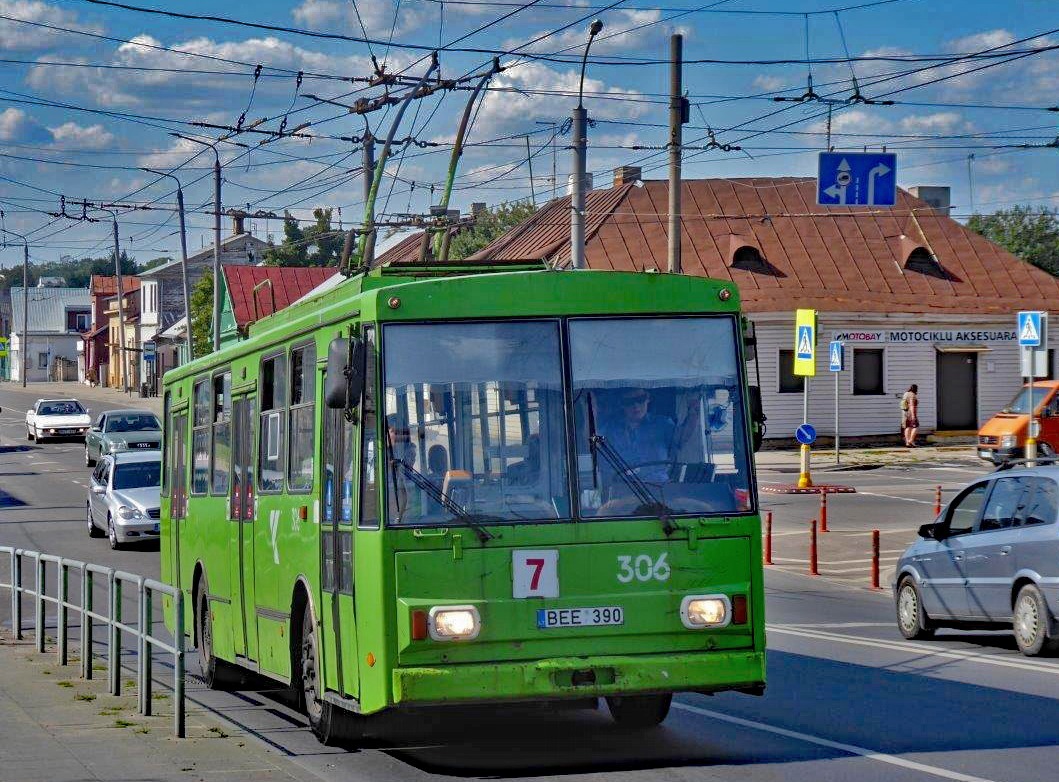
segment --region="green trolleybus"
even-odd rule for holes
[[[248,669],[293,687],[320,741],[355,742],[382,710],[429,705],[558,700],[605,701],[617,723],[647,727],[665,719],[674,691],[762,693],[765,681],[764,589],[760,532],[752,459],[756,394],[745,378],[747,353],[737,293],[729,282],[673,275],[449,264],[382,269],[344,279],[251,326],[247,338],[165,374],[165,463],[161,523],[163,576],[187,595],[185,618],[209,686],[221,686]]]

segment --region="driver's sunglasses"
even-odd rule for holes
[[[649,397],[645,394],[636,396],[625,398],[622,403],[624,407],[630,407],[646,403]]]

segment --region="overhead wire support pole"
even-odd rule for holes
[[[437,52],[433,52],[430,65],[417,84],[404,98],[389,131],[378,160],[374,166],[374,174],[365,206],[365,214],[362,231],[363,237],[360,243],[360,250],[357,254],[357,267],[370,268],[374,253],[375,237],[374,223],[375,207],[381,180],[397,129],[411,100],[416,97],[423,97],[420,93],[433,72],[439,67]],[[352,253],[352,239],[345,243],[339,269],[346,273],[350,272],[349,265]]]
[[[603,29],[603,22],[597,18],[590,25],[588,38],[582,59],[578,95],[578,103],[572,113],[572,126],[573,176],[570,211],[571,225],[571,267],[576,270],[586,269],[585,254],[585,234],[584,223],[585,213],[586,157],[588,116],[583,104],[583,95],[584,79],[589,50],[594,39]]]
[[[683,39],[681,34],[673,34],[670,40],[670,101],[669,124],[670,137],[668,145],[669,165],[668,273],[680,274],[682,270],[681,221],[681,189],[682,125],[686,120],[686,100],[682,94],[682,57]]]
[[[186,343],[188,360],[194,360],[194,353],[191,329],[190,306],[190,288],[187,265],[187,251],[185,217],[185,209],[181,182],[174,174],[145,168],[144,171],[173,179],[177,185],[176,193],[179,221],[181,253],[181,263],[183,306],[186,328]]]
[[[126,340],[126,323],[124,303],[123,274],[121,262],[117,213],[114,209],[103,206],[90,206],[90,208],[109,213],[112,219],[113,249],[115,258],[116,288],[116,293],[118,313],[118,348],[119,370],[123,390],[127,395],[130,391],[130,370]]]
[[[21,385],[24,389],[27,384],[26,372],[27,368],[28,340],[28,268],[29,260],[28,239],[23,235],[3,227],[3,233],[8,233],[21,239],[23,243],[23,306],[22,329],[22,338],[20,346],[20,365]]]

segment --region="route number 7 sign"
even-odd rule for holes
[[[513,598],[539,597],[544,598],[554,598],[559,596],[558,569],[558,550],[516,550],[512,552],[513,560]]]

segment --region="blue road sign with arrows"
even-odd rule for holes
[[[1018,339],[1020,347],[1040,347],[1042,338],[1041,312],[1037,311],[1020,311],[1018,314],[1017,325]]]
[[[815,441],[817,435],[815,429],[811,424],[806,423],[799,426],[796,431],[796,438],[799,443],[803,445],[812,445]]]
[[[896,204],[896,155],[892,153],[843,153],[823,152],[819,154],[817,204],[830,206],[841,205],[892,206]]]
[[[831,341],[829,344],[829,370],[832,372],[841,372],[843,369],[843,343],[840,341]]]

